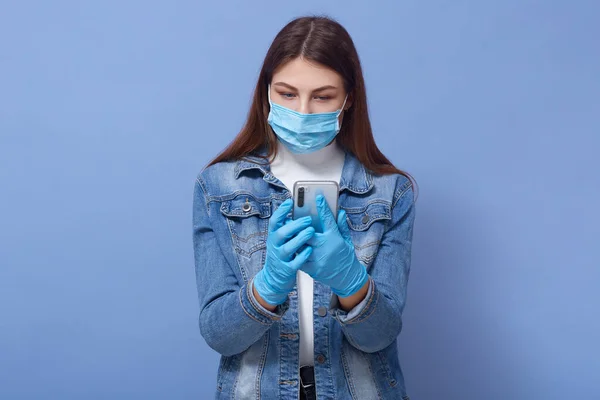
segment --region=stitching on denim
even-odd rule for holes
[[[267,314],[262,310],[260,308],[255,302],[250,292],[250,286],[248,283],[246,291],[249,301],[252,305],[255,310],[262,315],[274,321],[279,319],[282,317],[275,317],[271,315]],[[254,277],[250,280],[253,281]]]
[[[357,349],[360,349],[360,347],[351,334],[348,330],[347,327],[342,324],[342,329],[345,336],[348,342],[349,343],[354,347]]]
[[[223,356],[222,354],[219,367],[217,373],[217,390],[221,393],[222,389],[224,379],[225,367],[228,362],[229,364],[229,357]]]
[[[350,229],[354,231],[364,231],[366,230],[377,221],[383,220],[386,221],[391,219],[391,215],[389,214],[381,214],[371,215],[369,214],[370,218],[371,217],[367,223],[354,225],[355,224],[351,223],[348,224]]]
[[[238,205],[234,204],[231,204],[235,199],[221,200],[221,205],[220,210],[222,214],[229,217],[246,218],[257,215],[261,218],[268,218],[271,214],[271,205],[270,201],[261,202],[257,201],[253,198],[250,200],[251,195],[241,196],[244,201],[240,201]],[[239,205],[250,204],[251,206],[250,211],[244,211]]]
[[[366,255],[358,256],[356,257],[366,265],[364,266],[368,266],[372,260],[376,258],[377,254],[377,252],[373,253],[375,254]]]
[[[372,291],[371,296],[363,310],[356,316],[352,319],[346,322],[346,324],[352,324],[364,321],[374,313],[377,307],[378,300],[379,296],[375,289],[375,283],[372,277],[370,279],[372,285]],[[371,312],[367,315],[362,318],[361,317],[365,313],[371,308],[371,303],[374,301]]]
[[[409,190],[412,186],[413,186],[411,181],[409,180],[403,184],[396,192],[394,196],[394,200],[392,206],[393,209],[397,203]]]
[[[351,320],[353,321],[348,322],[348,324],[353,324],[362,322],[366,321],[369,317],[375,313],[378,304],[379,294],[377,294],[376,296],[375,294],[375,299],[374,303],[372,307],[373,307],[370,313],[366,315],[359,319],[360,315],[356,317],[356,319]]]
[[[265,265],[266,259],[266,251],[262,251],[264,252],[261,252],[261,261],[260,265],[263,266]],[[269,227],[267,222],[266,224],[264,224],[263,232],[265,236],[266,237],[269,236],[268,235],[268,231]],[[265,245],[264,247],[266,248],[266,239],[265,237]]]
[[[372,277],[370,277],[369,280],[369,285],[372,285],[371,288],[371,295],[368,300],[367,303],[361,312],[356,316],[350,320],[346,321],[346,325],[347,324],[351,323],[356,320],[369,309],[370,305],[372,302],[375,295],[374,287],[374,282]]]
[[[264,224],[265,228],[257,232],[251,234],[247,236],[243,237],[240,236],[231,229],[230,228],[230,232],[233,238],[239,241],[244,243],[248,243],[252,239],[256,237],[264,237],[264,239],[260,238],[258,243],[254,245],[247,250],[243,249],[239,245],[235,244],[235,249],[241,253],[249,256],[258,250],[266,247],[266,238],[267,234],[268,224]]]
[[[280,333],[280,337],[287,338],[287,339],[294,340],[298,338],[298,336],[297,334],[289,333]]]
[[[263,312],[258,306],[255,302],[253,298],[253,293],[250,292],[250,286],[247,286],[246,292],[248,300],[256,312],[263,316],[267,318],[273,319],[268,315]]]
[[[362,245],[356,245],[354,246],[356,250],[361,250],[372,246],[377,245],[382,241],[378,240],[374,240],[376,241],[367,242],[366,244]]]
[[[248,190],[237,190],[228,194],[211,196],[211,201],[224,202],[233,200],[237,197],[241,196],[245,196],[249,197],[249,200],[258,203],[262,205],[270,204],[271,197],[257,197],[255,193]]]
[[[233,223],[231,220],[226,218],[226,224],[230,233],[230,237],[231,243],[235,250],[235,243],[233,239],[233,235],[234,233],[232,225]],[[245,270],[242,266],[242,262],[241,264],[239,257],[236,256],[236,259],[238,267],[242,276],[243,281],[246,282],[248,281],[248,277],[246,275]]]
[[[368,356],[363,352],[361,354],[366,364],[375,387],[378,397],[379,400],[383,399],[379,386],[377,382],[377,377],[374,373],[372,367],[371,369],[371,364]]]
[[[296,380],[282,380],[278,382],[281,384],[286,384],[294,386],[298,383]]]
[[[247,243],[250,239],[255,237],[256,236],[265,236],[265,233],[262,231],[258,231],[260,232],[256,232],[243,237],[239,235],[238,235],[234,232],[232,232],[233,236],[240,241]]]
[[[377,253],[376,253],[372,255],[362,256],[357,256],[358,260],[362,262],[365,266],[366,268],[370,269],[371,265],[371,264],[376,257],[377,255]]]
[[[264,243],[260,243],[256,245],[255,245],[249,249],[245,250],[238,246],[233,247],[237,253],[246,257],[247,258],[251,258],[252,254],[259,250],[266,248],[266,244]]]
[[[264,336],[262,352],[261,353],[261,357],[259,361],[259,369],[257,374],[257,378],[255,382],[255,388],[257,399],[261,399],[260,386],[261,380],[265,362],[269,339],[270,337],[270,333],[271,332],[267,331]]]
[[[383,353],[383,351],[377,351],[376,354],[380,362],[382,367],[385,372],[388,383],[391,387],[393,387],[398,383],[393,375],[388,362]]]
[[[284,357],[283,355],[282,348],[282,340],[278,340],[276,341],[277,345],[277,348],[279,357],[278,362],[279,360],[279,377],[283,376],[283,371],[284,363],[282,362]],[[281,398],[281,387],[278,387],[277,389],[280,396]],[[281,331],[281,326],[277,327],[279,330],[280,333]]]
[[[239,373],[237,373],[236,372],[235,377],[230,393],[230,398],[235,398],[235,394],[237,389],[237,386],[239,382]]]
[[[269,325],[269,323],[263,322],[256,318],[247,311],[243,304],[242,297],[242,293],[243,289],[240,289],[239,297],[239,301],[240,305],[245,313],[251,318],[257,322],[261,323],[263,325]]]
[[[324,323],[322,326],[325,331],[326,331],[325,340],[325,348],[329,349],[330,347],[330,327],[329,323]],[[335,386],[333,382],[332,373],[328,374],[329,379],[330,387],[333,388],[333,399],[337,398],[337,394]],[[327,364],[329,372],[333,371],[332,370],[331,357],[327,357]]]
[[[232,207],[226,207],[226,200],[221,205],[220,210],[222,214],[228,217],[237,218],[248,218],[254,216],[258,216],[261,218],[267,218],[271,216],[270,208],[263,211],[259,208],[251,206],[251,210],[247,212],[243,211],[239,211],[238,209],[231,210]]]
[[[263,167],[257,163],[251,163],[247,161],[243,160],[239,161],[238,162],[234,170],[235,175],[236,179],[238,178],[241,173],[242,172],[247,170],[258,169],[263,173],[263,175],[267,174],[269,172]],[[242,164],[246,164],[244,165],[242,167]]]
[[[384,207],[390,207],[391,203],[390,201],[383,199],[382,199],[376,198],[378,199],[373,199],[368,201],[365,206],[357,207],[341,207],[339,208],[345,210],[348,214],[361,213],[371,206],[376,205],[380,205]]]
[[[358,168],[362,170],[364,180],[367,186],[363,188],[359,188],[356,186],[352,184],[354,183],[348,181],[342,176],[340,179],[340,191],[347,189],[358,194],[362,194],[366,193],[371,190],[373,186],[372,181],[372,176],[364,167],[361,163],[358,163]],[[346,164],[346,158],[344,161],[344,167]],[[356,174],[358,172],[352,171]]]
[[[348,360],[346,354],[345,347],[342,341],[341,355],[342,359],[342,363],[346,377],[346,380],[350,389],[350,393],[353,399],[356,399],[356,391],[353,380],[351,379],[352,377],[348,365]],[[346,338],[348,339],[347,335]]]
[[[367,205],[362,207],[348,208],[340,207],[345,210],[347,214],[347,219],[349,227],[352,231],[365,231],[374,223],[379,220],[388,220],[392,218],[391,205],[390,207],[391,202],[378,199],[370,201]],[[355,224],[351,218],[359,218],[365,215],[369,215],[369,220],[365,223],[360,222]],[[381,206],[384,210],[379,210]],[[374,207],[376,211],[372,211]]]
[[[210,206],[209,205],[210,201],[210,197],[205,186],[205,185],[204,181],[200,178],[200,175],[198,175],[196,179],[196,181],[199,185],[203,193],[205,202],[205,207],[207,208],[207,212],[211,211],[210,210]]]
[[[236,256],[238,267],[242,275],[245,282],[247,282],[250,277],[246,275],[245,268],[243,267],[244,263],[239,256],[246,258],[250,258],[255,252],[266,248],[266,239],[261,241],[247,250],[243,249],[238,245],[236,241],[239,237],[233,230],[234,223],[230,218],[225,218],[230,232],[232,246]],[[262,231],[251,234],[255,236],[258,235],[262,235],[266,236],[268,228],[268,223],[263,223],[259,225],[264,225]],[[264,251],[263,254],[263,263],[260,265],[264,265]]]

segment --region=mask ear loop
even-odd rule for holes
[[[348,95],[349,94],[347,94],[343,103],[340,109],[337,113],[336,118],[336,134],[340,132],[341,126],[339,121],[339,117],[342,112],[343,110],[344,112],[344,107],[347,101]]]
[[[347,94],[343,103],[337,114],[338,118],[339,116],[342,112],[343,110],[344,112],[344,107],[347,101],[348,95],[349,94]]]
[[[272,105],[270,93],[270,84],[268,84],[267,89],[268,98],[269,106],[269,115],[271,114],[272,110]],[[269,137],[271,135],[267,135],[267,142],[268,146],[272,146],[271,145]],[[272,128],[270,127],[271,129],[271,131],[274,135],[274,132]],[[269,124],[266,125],[269,126]]]
[[[270,93],[270,84],[268,84],[268,88],[267,90],[268,96],[268,100],[270,108],[272,108],[272,105]]]

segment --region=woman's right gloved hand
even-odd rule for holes
[[[297,272],[307,260],[313,249],[307,245],[301,252],[295,254],[313,235],[315,231],[311,226],[311,217],[309,216],[294,220],[287,219],[287,215],[291,211],[293,203],[292,199],[286,199],[270,217],[266,247],[266,260],[264,266],[255,276],[253,282],[255,290],[266,302],[272,305],[278,305],[284,303],[289,293],[293,288],[295,283]]]

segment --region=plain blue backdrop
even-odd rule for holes
[[[198,307],[193,262],[191,221],[193,181],[200,169],[232,140],[244,121],[261,63],[274,35],[290,20],[298,15],[326,13],[338,19],[352,34],[363,63],[376,141],[394,163],[414,176],[420,185],[409,295],[399,347],[409,393],[414,400],[600,399],[600,178],[600,94],[599,2],[590,1],[319,1],[287,2],[115,1],[1,2],[0,24],[0,399],[209,399],[214,391],[218,357],[201,338],[197,322]]]

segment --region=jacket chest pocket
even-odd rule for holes
[[[351,235],[357,257],[368,269],[376,255],[388,222],[391,220],[391,207],[389,203],[385,202],[373,202],[363,207],[357,208],[343,208],[346,212]]]
[[[220,210],[226,220],[230,232],[233,247],[241,272],[243,278],[246,282],[259,271],[264,263],[265,251],[260,251],[266,249],[266,239],[268,232],[268,221],[271,215],[271,208],[270,199],[262,201],[250,195],[245,195],[241,194],[230,200],[223,201],[221,205]]]

